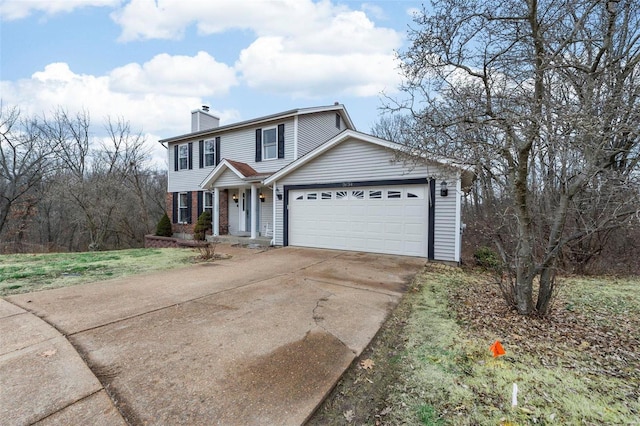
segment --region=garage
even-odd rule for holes
[[[273,245],[335,249],[421,257],[432,260],[459,262],[461,234],[461,186],[460,173],[457,168],[424,158],[408,161],[397,154],[403,148],[395,143],[350,130],[345,131],[265,179],[264,184],[272,189],[274,202],[272,216],[274,220]]]
[[[428,253],[428,185],[393,185],[387,186],[371,184],[367,186],[355,187],[331,187],[296,189],[288,190],[288,244],[295,246],[349,250],[426,257]]]

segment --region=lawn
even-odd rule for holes
[[[378,335],[311,420],[309,424],[440,425],[497,425],[560,424],[565,425],[640,424],[640,279],[592,278],[571,277],[560,280],[558,297],[549,318],[538,319],[522,317],[507,309],[490,277],[479,272],[431,264],[416,278],[410,290]],[[507,353],[495,359],[488,348],[496,340],[500,340]],[[517,406],[512,406],[513,383],[518,385]],[[367,358],[375,364],[374,368],[363,368],[361,362]]]
[[[29,292],[78,284],[185,266],[193,260],[196,255],[194,251],[187,249],[130,249],[116,251],[73,253],[27,254],[0,255],[0,296]]]

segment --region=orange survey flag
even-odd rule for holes
[[[496,340],[489,348],[491,352],[492,352],[494,357],[498,357],[503,355],[507,353],[505,351],[499,340]]]

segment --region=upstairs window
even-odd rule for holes
[[[215,166],[215,140],[204,140],[204,166],[206,167],[211,166]]]
[[[188,161],[189,153],[188,146],[187,144],[183,144],[178,146],[178,158],[179,170],[184,170],[188,169]]]
[[[273,159],[277,158],[277,131],[275,127],[274,128],[264,129],[262,137],[262,159],[265,160]]]
[[[285,124],[278,124],[277,126],[264,129],[258,128],[256,131],[255,162],[260,162],[266,160],[285,158]]]

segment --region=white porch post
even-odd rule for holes
[[[213,219],[212,232],[213,236],[219,236],[219,213],[220,215],[219,206],[219,188],[214,188],[213,201]]]
[[[257,239],[257,206],[259,202],[257,194],[257,185],[252,183],[251,188],[251,239]]]

